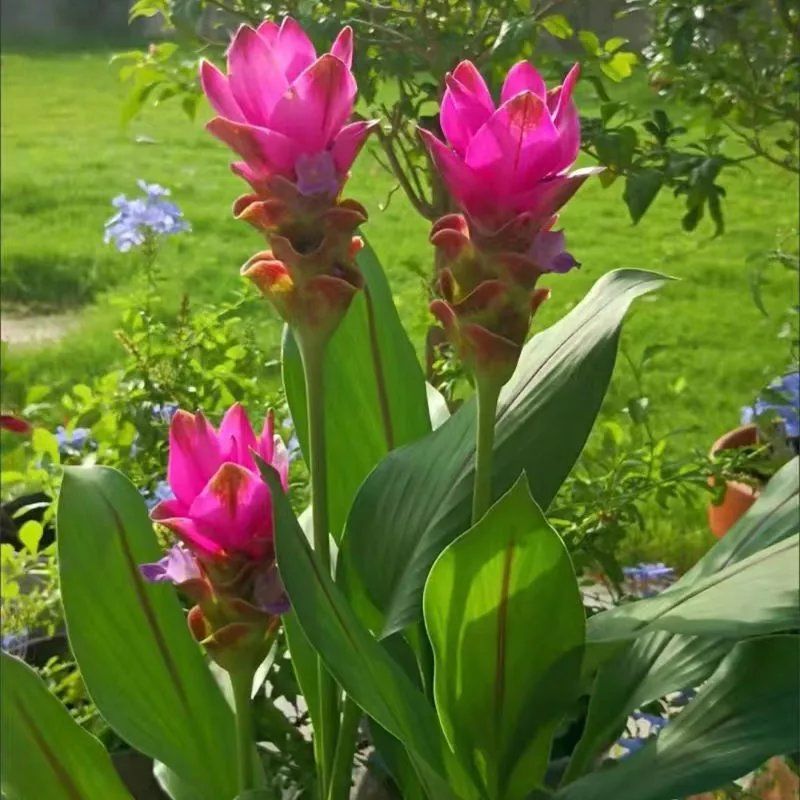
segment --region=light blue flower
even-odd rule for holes
[[[146,196],[129,199],[123,194],[113,198],[112,205],[119,211],[105,223],[104,243],[113,243],[120,252],[126,252],[143,244],[150,235],[165,236],[191,230],[190,226],[177,206],[164,198],[170,194],[169,190],[157,184],[148,184],[140,179],[137,184]]]
[[[173,417],[180,407],[177,403],[169,402],[170,403],[158,404],[154,404],[152,407],[152,415],[166,424],[170,423]]]
[[[144,497],[146,506],[150,511],[159,503],[166,500],[174,499],[174,494],[169,484],[166,480],[162,480],[157,483],[152,491],[144,489],[140,490],[140,494]]]
[[[71,433],[66,430],[64,426],[58,426],[55,432],[55,437],[58,443],[59,451],[64,454],[82,450],[85,446],[91,442],[91,430],[87,428],[77,427]]]
[[[778,378],[771,382],[767,388],[767,397],[759,397],[752,406],[742,407],[741,420],[742,424],[758,423],[768,415],[779,419],[784,429],[787,438],[794,439],[800,437],[800,372],[795,371]]]

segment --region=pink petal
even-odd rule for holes
[[[302,73],[278,102],[273,111],[270,122],[271,127],[292,140],[301,152],[311,153],[326,149],[352,112],[356,86],[354,78],[341,60],[326,53]]]
[[[512,193],[528,186],[553,172],[554,159],[558,156],[558,134],[543,100],[529,91],[518,94],[502,105],[479,130],[470,143],[465,161],[480,179],[506,193]]]
[[[580,75],[580,64],[576,63],[569,71],[561,85],[548,94],[547,99],[547,103],[556,125],[558,125],[561,114],[572,99],[573,92]]]
[[[273,454],[271,462],[274,469],[278,472],[283,490],[288,492],[288,480],[290,459],[288,450],[279,435],[275,435],[273,442]]]
[[[509,70],[503,85],[501,93],[501,103],[504,103],[520,92],[530,91],[542,99],[546,99],[547,95],[546,85],[538,71],[528,61],[520,61]]]
[[[358,121],[349,124],[342,128],[333,141],[332,154],[337,171],[341,175],[347,173],[369,134],[380,123],[377,121]]]
[[[256,29],[257,33],[271,46],[273,46],[279,34],[280,28],[274,21],[267,19],[262,22]]]
[[[195,523],[198,530],[219,542],[226,550],[249,552],[253,540],[262,540],[270,537],[272,532],[272,505],[269,489],[259,476],[242,466],[228,462],[223,464],[213,476],[204,490],[194,501],[190,507],[189,516]]]
[[[231,169],[234,173],[248,182],[258,194],[259,193],[266,190],[266,183],[272,173],[263,167],[258,169],[250,167],[247,163],[243,161],[231,163]]]
[[[201,413],[194,415],[179,409],[170,422],[168,472],[167,479],[177,499],[186,505],[190,504],[215,472],[220,462],[220,450],[216,432]]]
[[[339,33],[331,48],[330,53],[340,59],[349,70],[352,66],[353,48],[353,33],[350,27],[346,26]]]
[[[271,463],[273,458],[275,433],[274,432],[274,414],[271,409],[265,417],[261,433],[258,439],[257,450],[262,459],[267,463]]]
[[[469,213],[480,213],[480,198],[489,195],[476,180],[473,172],[456,153],[427,130],[418,127],[419,132],[451,196]]]
[[[168,518],[185,516],[188,512],[188,505],[183,502],[176,497],[161,501],[154,507],[150,513],[151,519],[155,521],[161,521]]]
[[[317,55],[313,44],[301,26],[292,17],[286,17],[281,26],[276,40],[273,45],[273,51],[288,82],[292,82],[317,59]]]
[[[245,118],[231,91],[227,77],[215,66],[204,58],[201,62],[200,75],[202,89],[215,111],[223,117],[239,122],[244,122]]]
[[[580,67],[576,63],[567,75],[562,86],[555,89],[547,96],[547,102],[555,125],[559,133],[560,138],[559,147],[559,156],[556,161],[558,165],[558,171],[568,168],[576,159],[580,149],[581,132],[580,125],[580,118],[572,96],[574,88],[580,73]]]
[[[452,73],[452,78],[467,92],[473,96],[476,102],[494,110],[494,103],[485,81],[480,73],[472,62],[466,60],[459,63]]]
[[[603,171],[603,167],[590,167],[577,170],[567,175],[556,176],[540,182],[525,193],[519,194],[515,200],[515,209],[518,213],[529,212],[533,217],[543,220],[547,219],[557,212],[578,190],[589,177]]]
[[[257,446],[256,438],[244,408],[237,402],[226,412],[219,429],[219,438],[223,460],[232,462],[250,469],[256,469],[251,453]]]
[[[206,125],[207,130],[230,147],[242,157],[252,169],[261,174],[279,174],[292,178],[294,163],[298,154],[297,144],[277,131],[241,123],[237,123],[217,116]]]
[[[472,137],[494,112],[494,103],[482,77],[472,63],[464,60],[456,69],[453,74],[446,77],[447,86],[440,109],[440,124],[445,137],[458,154],[463,156]]]
[[[192,519],[188,517],[159,519],[159,522],[176,534],[187,546],[191,550],[198,555],[211,559],[219,558],[225,554],[225,549],[222,543],[209,530],[203,529]]]
[[[233,95],[246,119],[249,123],[261,126],[266,126],[273,107],[287,88],[288,81],[273,48],[252,28],[243,24],[238,30],[228,51],[228,66],[229,84]]]

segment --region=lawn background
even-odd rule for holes
[[[2,58],[2,298],[4,312],[81,309],[81,326],[58,344],[45,347],[13,346],[5,355],[4,405],[20,401],[22,387],[35,382],[66,386],[104,372],[122,356],[112,334],[131,289],[140,279],[136,254],[120,254],[102,242],[103,222],[113,213],[109,200],[119,193],[135,194],[137,177],[169,187],[194,231],[167,242],[161,257],[163,312],[173,314],[184,291],[195,305],[229,298],[243,287],[237,269],[262,243],[256,232],[230,218],[230,204],[245,186],[228,171],[229,152],[201,128],[210,111],[204,106],[193,124],[175,104],[148,110],[125,129],[119,125],[123,89],[109,63],[110,51],[6,52]],[[680,279],[656,295],[639,301],[624,331],[623,346],[635,353],[654,343],[668,346],[652,364],[647,387],[658,430],[694,428],[681,438],[681,447],[706,449],[719,433],[738,424],[739,410],[772,377],[787,368],[789,344],[778,337],[797,292],[793,273],[773,267],[763,294],[769,317],[757,310],[749,292],[749,256],[774,248],[777,235],[796,229],[798,214],[796,178],[762,162],[750,162],[747,167],[725,175],[727,232],[716,239],[707,220],[692,234],[681,230],[682,202],[663,193],[638,226],[632,226],[622,199],[620,181],[605,190],[596,179],[586,185],[561,216],[571,249],[583,266],[580,270],[547,281],[554,293],[537,318],[537,327],[547,326],[574,305],[598,277],[612,268],[634,266],[666,273]],[[404,325],[419,348],[429,321],[424,280],[432,262],[425,221],[416,216],[400,192],[394,194],[387,210],[380,210],[394,182],[366,151],[357,162],[346,193],[364,203],[371,217],[365,232],[384,263]],[[650,535],[634,539],[629,555],[684,560],[709,542],[701,507],[664,520],[653,518]],[[618,413],[632,392],[629,374],[621,359],[605,413]],[[280,327],[267,307],[250,321],[268,341],[277,344]],[[692,110],[670,111],[674,121],[697,126]],[[678,394],[670,389],[681,377],[686,387]]]

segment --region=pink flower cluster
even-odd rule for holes
[[[153,519],[168,527],[200,558],[212,562],[234,556],[255,560],[271,558],[273,549],[272,504],[270,492],[258,470],[253,453],[278,470],[284,490],[288,481],[288,454],[279,437],[275,435],[272,414],[267,416],[261,434],[256,436],[243,408],[237,403],[226,412],[218,431],[200,413],[194,414],[178,410],[171,421],[168,469],[168,482],[175,496],[158,504],[152,511]]]
[[[272,177],[281,176],[295,184],[303,195],[337,196],[354,160],[375,122],[350,121],[357,89],[352,73],[353,35],[349,27],[344,28],[333,43],[330,52],[318,57],[312,41],[296,21],[288,17],[279,26],[268,19],[255,28],[242,24],[227,51],[227,76],[208,61],[201,62],[201,79],[204,92],[218,115],[208,125],[208,130],[238,153],[243,160],[232,165],[235,172],[247,180],[257,192],[263,191]]]

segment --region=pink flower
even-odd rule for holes
[[[279,437],[274,434],[272,414],[267,416],[260,436],[256,437],[243,408],[236,403],[225,415],[218,431],[199,412],[194,415],[182,410],[176,412],[171,422],[168,468],[168,481],[176,497],[161,502],[153,509],[152,518],[169,528],[199,557],[213,562],[237,556],[253,560],[271,559],[273,548],[272,502],[270,492],[259,473],[253,452],[277,470],[285,490],[288,482],[288,454]]]
[[[232,165],[233,170],[250,183],[258,193],[272,176],[280,176],[296,183],[301,193],[337,195],[354,160],[375,122],[359,121],[347,124],[352,112],[357,89],[351,70],[353,43],[352,29],[345,27],[334,41],[330,52],[319,57],[309,37],[294,19],[287,17],[280,26],[268,20],[255,28],[242,24],[234,37],[227,54],[227,76],[205,59],[201,65],[201,83],[206,96],[218,115],[208,123],[208,130],[238,153],[243,160]]]
[[[572,95],[579,73],[577,63],[569,72],[562,85],[549,91],[536,69],[526,61],[519,62],[508,73],[501,91],[500,106],[496,107],[484,80],[471,61],[463,61],[446,78],[447,87],[441,104],[440,121],[446,144],[424,129],[420,133],[451,195],[471,219],[487,231],[495,231],[522,213],[544,225],[577,190],[588,176],[599,170],[593,168],[568,172],[578,155],[580,144],[580,121]]]

